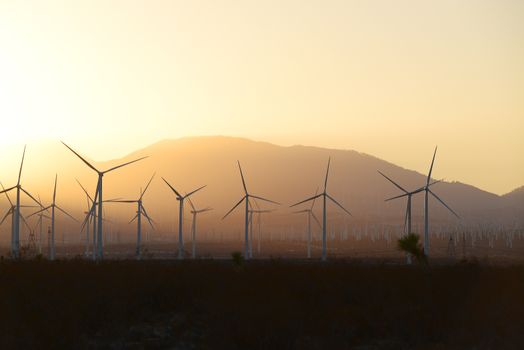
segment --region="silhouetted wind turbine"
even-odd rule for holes
[[[49,209],[51,209],[51,233],[50,260],[55,260],[55,209],[57,209],[73,220],[77,222],[79,221],[56,204],[57,179],[57,175],[55,175],[55,179],[53,195],[52,204],[39,210],[28,216],[29,217],[33,216]]]
[[[262,200],[271,203],[275,204],[280,205],[280,203],[267,199],[254,195],[248,193],[248,192],[243,174],[241,166],[239,161],[237,161],[241,177],[243,187],[245,195],[230,211],[226,213],[222,219],[224,219],[232,212],[243,202],[245,201],[245,257],[248,261],[249,257],[249,201],[249,197]]]
[[[425,190],[425,186],[419,188],[415,190],[410,192],[406,190],[390,178],[378,170],[379,173],[398,188],[405,193],[404,194],[392,197],[385,200],[385,202],[390,201],[404,197],[408,197],[405,217],[404,228],[404,233],[412,233],[412,217],[411,212],[412,196]],[[437,180],[429,183],[428,187],[433,185],[441,182],[443,180]]]
[[[26,149],[25,145],[20,166],[18,178],[17,185],[7,189],[3,189],[0,193],[8,192],[16,188],[16,205],[13,211],[12,233],[11,248],[11,253],[14,259],[19,258],[20,250],[20,220],[21,216],[20,211],[21,192],[23,192],[39,205],[42,205],[34,197],[21,186],[21,178]]]
[[[100,171],[92,165],[75,151],[65,143],[62,141],[65,146],[79,158],[90,168],[95,171],[98,175],[98,180],[96,189],[96,193],[94,203],[96,203],[98,198],[97,208],[98,210],[97,235],[97,239],[98,251],[95,259],[103,259],[103,240],[102,242],[103,234],[103,176],[108,173],[112,171],[147,158],[147,156],[115,166],[111,168],[104,171]]]
[[[425,191],[424,210],[424,252],[426,256],[429,256],[429,249],[430,245],[429,236],[429,207],[428,198],[430,194],[449,210],[452,214],[458,218],[460,218],[457,213],[453,210],[429,188],[431,185],[430,183],[432,170],[434,165],[435,158],[437,150],[436,146],[434,153],[429,172],[427,177],[426,184],[423,189]]]
[[[207,186],[205,185],[190,192],[183,196],[169,183],[166,179],[162,178],[163,180],[175,194],[176,198],[179,202],[179,234],[178,255],[178,259],[184,259],[184,251],[183,230],[183,208],[184,200],[193,194]]]
[[[15,217],[16,207],[12,202],[8,194],[8,192],[4,192],[5,195],[10,204],[10,206],[8,210],[5,215],[0,222],[0,226],[4,223],[8,216],[11,215],[11,232],[13,235],[13,229],[14,221]],[[39,206],[25,205],[20,205],[20,208],[35,208]],[[21,214],[20,217],[25,225],[26,225],[26,227],[30,229],[30,227],[25,219]],[[4,186],[0,183],[1,187],[5,190]]]
[[[148,221],[152,229],[154,229],[154,226],[152,220],[147,213],[142,201],[143,197],[152,181],[155,175],[153,174],[146,186],[144,190],[140,192],[139,198],[135,200],[109,200],[105,202],[120,203],[137,203],[137,210],[136,214],[133,218],[129,223],[130,223],[136,219],[137,221],[137,236],[136,255],[136,259],[139,260],[141,259],[141,243],[142,229],[141,224],[142,220],[142,215],[144,215]]]
[[[413,233],[412,230],[412,196],[423,191],[424,191],[425,187],[419,188],[413,191],[408,191],[401,186],[383,173],[378,171],[380,175],[381,175],[399,189],[404,192],[404,194],[390,198],[386,199],[385,202],[389,201],[404,197],[407,197],[407,204],[404,223],[404,233],[407,234]],[[407,253],[407,263],[411,265],[411,255]],[[442,180],[438,180],[431,183],[427,186],[431,186],[435,184],[440,182]]]
[[[313,200],[310,208],[293,212],[296,214],[303,213],[307,213],[307,259],[311,258],[311,243],[312,239],[311,226],[311,219],[312,217],[321,229],[323,227],[322,226],[313,211],[313,208],[316,200],[316,196]],[[315,197],[318,193],[318,187],[315,193]]]
[[[323,197],[323,209],[322,232],[322,261],[325,261],[327,258],[327,240],[326,227],[327,213],[326,209],[327,199],[329,199],[343,210],[351,216],[353,215],[340,204],[331,196],[327,192],[327,186],[330,164],[330,157],[328,161],[326,174],[324,186],[324,191],[321,193],[312,197],[294,204],[289,207],[294,207],[301,204],[309,201],[314,200],[319,197]]]
[[[191,235],[192,239],[192,259],[196,259],[196,230],[197,216],[198,214],[213,210],[213,209],[209,207],[202,209],[196,209],[190,198],[188,198],[190,204],[192,209],[191,211],[192,217]]]

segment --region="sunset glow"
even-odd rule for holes
[[[357,150],[421,172],[427,172],[429,154],[438,143],[443,156],[435,175],[468,183],[500,195],[524,184],[524,23],[523,1],[448,1],[432,1],[197,1],[193,2],[87,1],[0,2],[0,117],[2,130],[0,159],[19,158],[7,153],[13,145],[63,139],[72,140],[93,159],[106,160],[121,156],[162,139],[199,135],[225,135],[240,136],[286,145],[301,144]]]

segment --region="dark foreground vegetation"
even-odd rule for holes
[[[276,261],[245,263],[240,260],[236,263],[207,261],[185,262],[161,261],[92,263],[81,261],[54,262],[34,261],[0,263],[0,349],[56,348],[145,349],[463,349],[524,349],[524,267],[492,267],[469,263],[428,268],[342,262],[318,263],[282,262]]]

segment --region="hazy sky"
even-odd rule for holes
[[[0,1],[0,146],[44,139],[64,138],[90,157],[101,160],[119,156],[163,138],[216,134],[243,136],[285,145],[302,144],[353,149],[426,173],[435,144],[440,146],[435,176],[466,182],[495,193],[504,193],[524,184],[524,1],[518,0],[307,1],[221,1]]]

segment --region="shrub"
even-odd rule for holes
[[[398,249],[414,257],[419,263],[423,263],[427,264],[427,257],[424,252],[424,250],[420,242],[420,236],[414,233],[410,233],[405,236],[399,239],[397,243],[398,245]]]
[[[244,261],[244,257],[243,257],[242,253],[237,251],[238,252],[234,252],[231,254],[233,263],[235,266],[240,267],[242,266]]]

